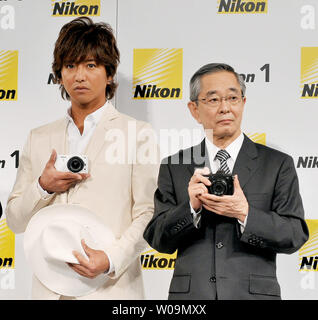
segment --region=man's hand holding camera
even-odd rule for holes
[[[53,193],[56,192],[60,193],[66,191],[77,184],[77,183],[86,179],[90,176],[89,174],[81,173],[63,172],[57,171],[54,165],[56,160],[57,154],[55,150],[53,150],[49,160],[46,165],[39,180],[39,183],[42,188],[49,193]]]
[[[202,169],[196,169],[194,174],[191,179],[189,183],[188,191],[192,208],[197,211],[203,206],[207,210],[223,216],[232,217],[237,219],[244,223],[246,217],[248,213],[249,207],[248,203],[242,189],[241,189],[237,175],[235,175],[233,183],[234,187],[233,195],[225,195],[219,196],[214,194],[210,194],[207,187],[211,186],[211,182],[205,175],[210,174],[209,169],[206,167]]]
[[[202,169],[196,169],[194,173],[189,182],[188,188],[188,192],[192,208],[196,211],[200,210],[202,207],[202,203],[200,199],[198,197],[203,194],[208,192],[207,186],[211,185],[211,183],[208,178],[203,175],[209,175],[209,169],[206,167]]]

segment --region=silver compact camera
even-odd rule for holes
[[[80,173],[88,173],[88,157],[83,155],[57,155],[56,161],[55,163],[55,167],[57,171],[67,172]]]

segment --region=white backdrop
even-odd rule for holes
[[[316,122],[318,117],[317,98],[301,98],[303,84],[318,84],[318,32],[314,15],[318,12],[317,0],[262,0],[245,1],[247,10],[258,3],[265,3],[267,12],[245,13],[241,12],[217,13],[221,4],[240,1],[197,0],[74,0],[76,4],[99,4],[100,15],[92,17],[95,22],[104,21],[109,23],[115,31],[121,55],[117,78],[119,85],[114,102],[118,110],[139,119],[150,122],[161,139],[163,129],[174,130],[176,136],[181,135],[183,129],[192,129],[194,134],[180,141],[167,144],[166,140],[159,140],[163,157],[199,141],[198,132],[201,128],[192,118],[187,108],[189,97],[188,83],[191,76],[202,65],[212,62],[222,62],[230,64],[240,73],[247,77],[247,100],[242,127],[246,134],[263,137],[262,143],[293,155],[296,166],[300,158],[318,156],[316,144],[318,133]],[[53,6],[58,0],[0,0],[0,110],[1,114],[0,165],[0,200],[4,209],[16,175],[15,157],[10,155],[17,150],[21,151],[29,130],[64,116],[69,103],[62,100],[57,86],[50,80],[53,46],[62,25],[71,20],[75,16],[53,16]],[[299,272],[300,252],[292,255],[279,255],[278,260],[278,276],[281,286],[283,299],[318,299],[318,281],[315,270]],[[0,299],[30,299],[31,271],[26,263],[22,247],[23,235],[10,236],[15,268],[0,269]],[[318,216],[315,208],[317,169],[309,166],[297,168],[306,217],[311,227],[311,241],[317,227]],[[172,270],[149,269],[143,271],[147,299],[166,299]],[[135,83],[182,89],[180,98],[134,99]],[[18,52],[17,72],[7,68],[2,58],[13,50]],[[7,84],[17,75],[17,85],[12,84],[16,91],[16,100],[3,100]],[[0,259],[8,258],[6,249],[0,240]],[[318,246],[313,240],[310,255],[318,255]],[[159,81],[153,74],[157,73],[165,79]],[[7,237],[9,233],[5,227],[0,230]],[[169,74],[164,75],[164,70],[168,70]],[[5,222],[5,214],[0,219]]]

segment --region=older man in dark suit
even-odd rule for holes
[[[190,101],[188,106],[192,115],[205,128],[206,138],[199,144],[162,160],[158,181],[158,188],[155,194],[155,213],[144,233],[144,237],[152,247],[161,252],[172,253],[178,249],[178,255],[169,292],[169,299],[281,299],[280,290],[276,275],[276,253],[292,253],[298,250],[308,238],[308,231],[304,218],[304,212],[299,191],[298,180],[293,161],[289,155],[265,146],[254,143],[241,132],[241,121],[246,100],[244,82],[231,66],[213,63],[203,66],[193,76],[190,82]],[[234,176],[234,193],[220,196],[207,192],[211,182],[206,175],[220,170]]]

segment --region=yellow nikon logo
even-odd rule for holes
[[[301,50],[301,98],[318,98],[318,47],[302,47]]]
[[[0,50],[0,100],[5,101],[12,101],[17,100],[18,73],[18,51],[8,51]]]
[[[314,271],[318,271],[318,220],[314,219],[306,219],[306,221],[309,231],[309,238],[307,242],[303,245],[299,251],[299,258],[300,270]]]
[[[247,1],[241,0],[218,0],[218,14],[248,14],[263,13],[267,13],[268,5],[268,0],[251,0]]]
[[[60,1],[56,0],[52,0],[52,16],[100,16],[100,0],[75,0],[71,1],[61,0]]]
[[[258,143],[264,145],[266,145],[266,134],[264,133],[255,133],[253,134],[247,134],[247,135],[253,142]]]
[[[3,268],[14,268],[14,262],[15,242],[15,236],[13,232],[8,228],[6,223],[6,219],[2,219],[2,221],[0,221],[0,269]]]
[[[174,269],[177,255],[177,251],[174,253],[170,255],[171,254],[166,254],[160,253],[153,249],[151,249],[141,254],[140,258],[142,269],[152,269],[163,270]]]
[[[134,49],[133,60],[133,88],[134,92],[133,95],[134,99],[182,99],[182,83],[183,53],[183,49]]]

